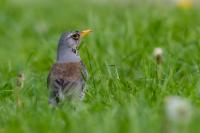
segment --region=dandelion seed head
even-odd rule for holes
[[[163,52],[162,48],[155,48],[153,52],[154,58],[156,59],[156,63],[159,64],[161,64],[163,61]]]

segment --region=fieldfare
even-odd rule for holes
[[[57,53],[57,58],[56,62],[52,67],[50,71],[48,76],[47,83],[50,93],[49,99],[49,103],[54,106],[58,104],[60,100],[66,99],[70,100],[75,99],[83,99],[84,95],[85,79],[87,79],[87,70],[80,57],[77,50],[78,47],[82,38],[83,37],[91,32],[91,30],[83,30],[85,31],[81,31],[67,32],[62,34],[58,44]]]

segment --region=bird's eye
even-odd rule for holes
[[[75,40],[79,40],[80,35],[79,34],[75,34],[71,36],[73,37],[72,38]]]

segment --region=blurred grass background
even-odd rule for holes
[[[200,28],[199,24],[200,20],[199,8],[197,4],[186,9],[176,6],[173,2],[141,0],[143,1],[133,1],[127,0],[123,1],[89,0],[60,0],[56,1],[40,0],[0,0],[0,59],[1,63],[0,68],[0,133],[13,132],[86,132],[93,132],[97,133],[106,132],[129,132],[134,133],[147,132],[167,132],[172,130],[179,131],[179,127],[167,127],[163,107],[165,97],[169,95],[178,95],[190,99],[193,106],[193,115],[192,120],[186,132],[194,133],[199,130],[200,114],[200,57]],[[87,91],[85,99],[83,103],[67,103],[56,109],[52,110],[47,104],[48,98],[48,91],[46,85],[46,80],[49,69],[55,60],[57,43],[61,33],[65,31],[80,30],[87,28],[93,29],[93,33],[83,40],[80,52],[82,58],[88,69],[90,76],[87,87]],[[152,56],[152,52],[155,47],[161,47],[164,51],[163,78],[159,80],[156,73],[156,64]],[[18,95],[21,102],[21,106],[17,106],[15,90],[18,89],[16,85],[17,73],[23,73],[25,77],[24,85],[20,90]]]

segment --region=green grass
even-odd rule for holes
[[[144,1],[136,2],[109,2],[97,0],[78,1],[68,0],[57,1],[23,0],[1,0],[0,5],[0,85],[0,133],[14,132],[18,133],[39,132],[66,132],[103,133],[120,132],[151,133],[162,132],[177,129],[173,127],[164,128],[166,123],[164,111],[164,100],[166,96],[176,95],[188,98],[192,102],[193,110],[193,116],[186,132],[194,133],[199,131],[200,113],[200,37],[200,16],[198,6],[187,10],[177,8],[171,5],[161,4],[152,4]],[[83,40],[80,52],[82,58],[88,69],[90,77],[87,83],[87,91],[85,99],[82,103],[66,103],[55,109],[50,108],[48,104],[48,91],[46,85],[46,80],[50,67],[55,61],[57,42],[62,32],[87,28],[91,28],[94,32]],[[163,75],[162,79],[158,79],[156,72],[157,66],[152,56],[152,52],[155,47],[159,47],[163,48],[164,52]],[[22,103],[21,107],[16,105],[16,75],[22,71],[25,75],[24,87],[20,89],[18,94]]]

